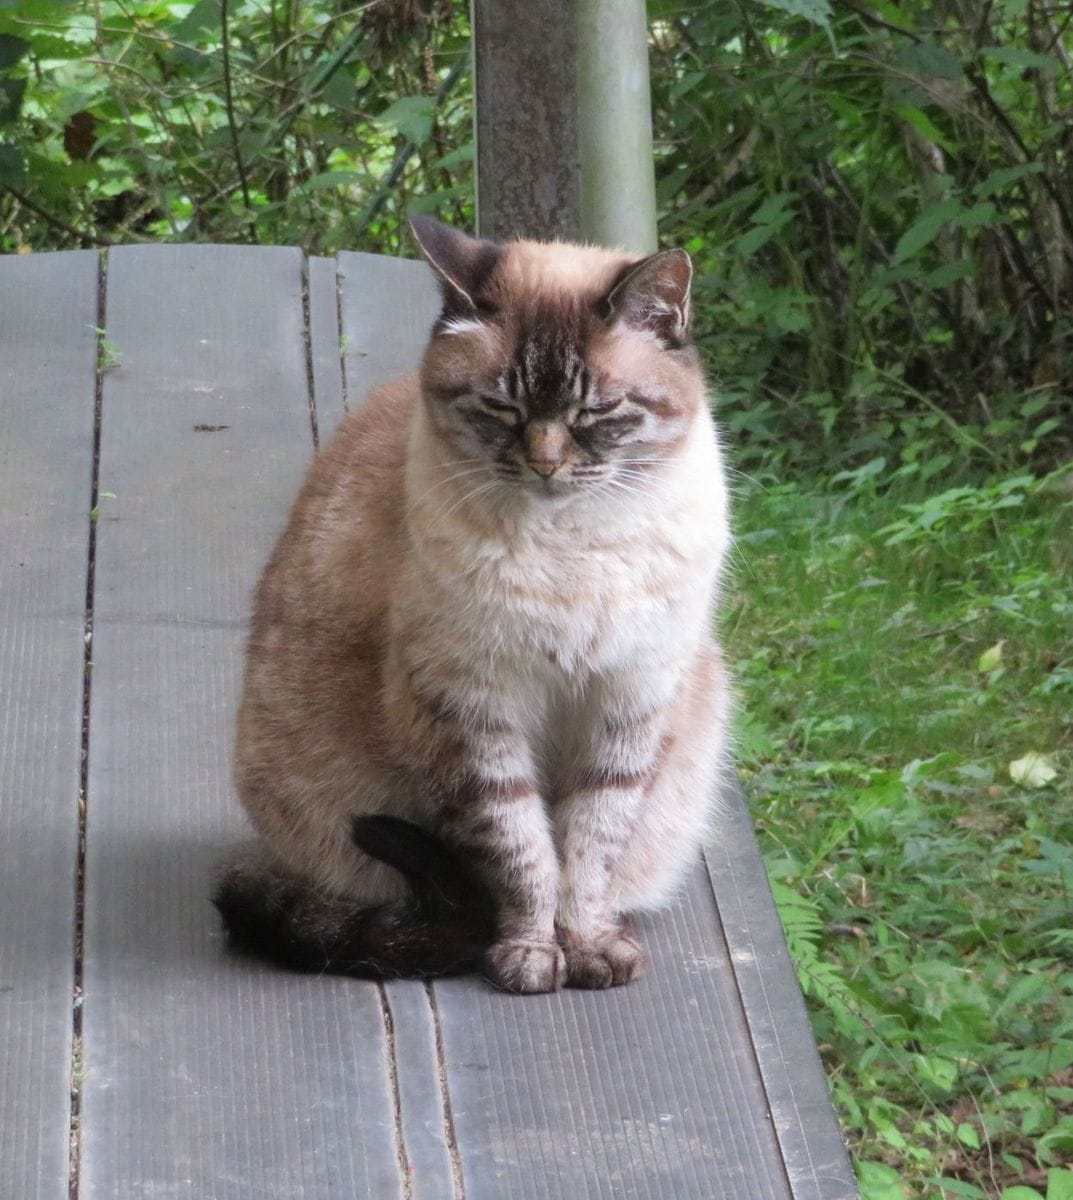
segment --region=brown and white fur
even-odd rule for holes
[[[625,983],[644,967],[627,915],[665,903],[692,859],[710,819],[728,718],[728,680],[711,629],[717,583],[729,540],[724,471],[696,353],[687,340],[691,263],[681,250],[645,257],[563,244],[479,242],[424,217],[413,228],[441,283],[445,299],[419,374],[375,392],[319,454],[257,592],[235,753],[238,791],[269,861],[240,861],[226,870],[216,900],[237,943],[290,965],[370,975],[429,974],[475,964],[500,986],[521,993]]]

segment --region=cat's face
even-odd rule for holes
[[[421,376],[431,425],[455,464],[503,484],[546,498],[640,490],[654,467],[676,452],[703,400],[703,383],[694,351],[685,344],[690,266],[686,255],[673,250],[636,262],[619,253],[558,244],[476,242],[440,224],[420,221],[414,227],[444,286],[445,309],[434,329]]]

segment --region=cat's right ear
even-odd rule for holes
[[[411,230],[422,252],[439,278],[444,298],[444,316],[471,316],[489,313],[493,309],[483,291],[503,251],[495,242],[475,239],[429,216],[415,215],[410,218]]]

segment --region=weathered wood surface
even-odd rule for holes
[[[97,304],[97,255],[87,252],[0,261],[0,967],[0,1197],[49,1200],[66,1194],[68,1167],[68,1096],[72,1066],[76,894],[87,559],[93,450]]]
[[[655,966],[648,978],[622,991],[519,998],[497,994],[476,978],[421,985],[287,976],[226,955],[208,896],[214,862],[244,831],[227,776],[248,596],[312,452],[314,427],[323,439],[368,387],[414,364],[435,308],[435,290],[423,266],[356,254],[304,264],[297,250],[194,246],[110,250],[102,317],[120,362],[102,375],[89,738],[80,1111],[72,1136],[79,1198],[470,1200],[531,1197],[846,1200],[856,1195],[746,816],[735,792],[723,830],[676,908],[646,923]],[[0,1090],[0,1195],[58,1200],[67,1194],[82,668],[93,429],[96,256],[69,255],[0,261],[0,817],[5,857],[0,883],[0,1033],[6,1078],[28,1082]]]

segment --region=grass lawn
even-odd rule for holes
[[[724,635],[737,669],[742,702],[737,755],[843,1126],[851,1140],[866,1200],[902,1200],[906,1197],[1073,1200],[1073,1026],[1073,472],[1041,482],[1022,476],[912,496],[878,492],[868,478],[804,487],[743,483],[738,501],[738,562],[728,593]]]

